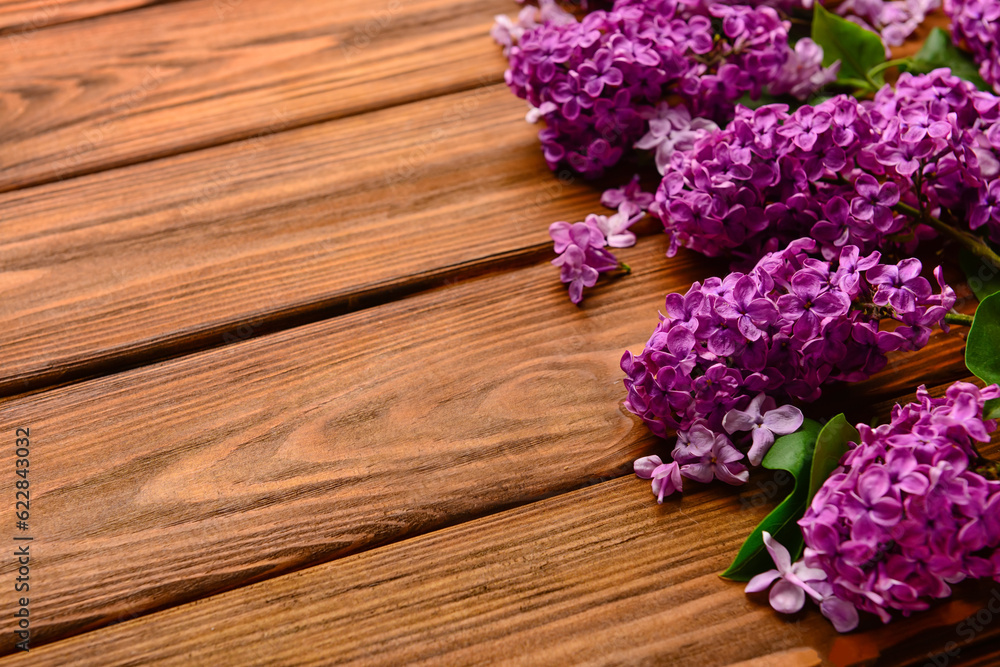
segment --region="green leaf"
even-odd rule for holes
[[[830,12],[817,2],[814,6],[814,14],[812,24],[812,39],[823,48],[823,66],[829,66],[838,59],[841,63],[837,81],[846,82],[856,86],[860,84],[870,90],[876,90],[885,82],[881,72],[875,76],[869,76],[869,70],[885,61],[885,50],[879,35]]]
[[[860,435],[857,429],[847,421],[846,416],[842,413],[829,420],[819,433],[813,457],[806,506],[808,507],[816,493],[835,468],[839,465],[840,460],[847,451],[849,442],[858,442]]]
[[[971,252],[963,248],[959,255],[959,264],[967,278],[968,284],[980,302],[989,296],[1000,291],[1000,267],[995,267]]]
[[[949,68],[954,75],[971,82],[982,91],[993,92],[991,87],[980,76],[978,67],[970,55],[955,46],[949,33],[944,29],[937,27],[932,30],[920,51],[908,61],[905,67],[910,71],[918,73],[926,73],[938,68],[945,67]]]
[[[721,576],[736,581],[748,581],[754,576],[773,567],[773,562],[763,543],[762,533],[766,531],[789,550],[793,560],[797,560],[803,549],[802,533],[796,521],[804,515],[809,487],[807,477],[811,468],[814,448],[822,425],[807,418],[799,431],[778,438],[762,461],[762,467],[774,470],[785,470],[793,475],[795,482],[792,492],[759,524],[746,540],[733,562]]]
[[[1000,419],[1000,398],[992,399],[986,401],[984,405],[983,416],[984,419]]]
[[[1000,382],[1000,293],[995,293],[981,301],[976,311],[973,323],[968,332],[965,362],[971,372],[988,384]]]

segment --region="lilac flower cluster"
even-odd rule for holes
[[[678,95],[692,115],[723,122],[732,116],[736,100],[747,94],[758,98],[765,84],[774,83],[778,90],[804,97],[834,77],[834,71],[824,70],[816,56],[818,47],[810,42],[793,51],[788,44],[788,25],[772,8],[703,3],[699,0],[617,0],[610,11],[598,10],[587,14],[580,22],[570,21],[565,13],[534,27],[527,17],[517,26],[509,21],[494,34],[509,50],[510,65],[505,78],[513,91],[532,105],[531,119],[544,119],[546,126],[540,133],[545,159],[554,170],[561,163],[588,177],[598,177],[647,132],[655,107],[669,95]]]
[[[792,239],[808,235],[819,241],[824,258],[834,259],[846,245],[856,245],[863,251],[897,248],[910,253],[919,240],[933,234],[922,215],[962,222],[972,229],[984,228],[995,242],[1000,239],[1000,97],[981,92],[944,69],[921,75],[901,74],[895,90],[888,86],[879,91],[872,102],[860,102],[845,94],[790,113],[785,105],[768,105],[752,110],[740,106],[734,119],[725,129],[705,132],[686,150],[673,151],[670,168],[657,191],[654,208],[672,239],[669,255],[682,245],[711,256],[729,253],[755,258],[786,244]]]
[[[630,247],[635,244],[636,237],[628,228],[645,215],[637,202],[643,202],[651,196],[640,191],[636,180],[630,186],[617,191],[612,190],[605,194],[605,202],[617,202],[618,212],[611,216],[589,215],[584,222],[573,223],[557,222],[550,225],[549,232],[554,242],[554,250],[559,256],[551,263],[560,268],[562,283],[569,283],[569,294],[572,303],[579,303],[583,297],[583,287],[593,287],[601,273],[611,271],[623,267],[607,247],[618,248]]]
[[[971,50],[976,61],[980,63],[980,73],[984,80],[992,85],[996,91],[1000,94],[1000,3],[995,0],[949,0],[945,7],[952,21],[953,38],[957,44],[963,44]]]
[[[974,471],[981,462],[974,443],[988,441],[996,423],[982,418],[984,400],[1000,397],[1000,389],[994,384],[983,390],[961,381],[951,386],[943,398],[933,399],[922,386],[917,393],[917,402],[894,409],[890,423],[873,429],[859,423],[860,442],[842,458],[842,466],[827,479],[800,522],[805,540],[805,566],[825,572],[836,596],[889,621],[891,609],[907,614],[928,608],[928,600],[950,596],[951,585],[967,578],[993,577],[1000,580],[1000,486]]]
[[[657,458],[636,462],[637,474],[655,479],[654,490],[661,497],[679,488],[680,475],[705,482],[713,476],[732,484],[745,480],[744,449],[751,465],[758,465],[776,435],[793,431],[802,423],[791,410],[775,406],[786,400],[812,401],[820,397],[822,384],[839,380],[851,382],[863,380],[887,365],[886,353],[895,350],[916,350],[926,345],[933,325],[945,327],[944,318],[955,302],[955,292],[943,282],[939,268],[934,273],[941,290],[935,295],[916,258],[883,265],[877,252],[862,257],[855,246],[844,247],[836,261],[822,261],[809,256],[817,250],[813,239],[798,239],[783,250],[765,255],[751,271],[694,283],[686,294],[671,293],[666,299],[666,311],[640,355],[626,352],[621,361],[627,395],[625,407],[641,417],[655,435],[666,437],[669,429],[676,429],[679,437],[673,455],[676,470]],[[890,332],[879,327],[881,318],[894,318],[900,325]],[[750,436],[733,445],[731,434],[750,430]]]
[[[494,17],[495,22],[490,32],[494,40],[503,47],[504,56],[508,56],[513,45],[517,44],[526,32],[544,24],[557,25],[576,22],[576,17],[562,9],[555,0],[539,0],[539,6],[528,5],[519,12],[516,21],[505,15],[498,15]]]

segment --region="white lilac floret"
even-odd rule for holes
[[[807,566],[803,560],[792,563],[788,550],[774,539],[766,530],[762,532],[763,543],[777,568],[755,575],[748,583],[745,589],[747,593],[761,592],[770,588],[769,599],[772,608],[781,613],[790,614],[800,611],[806,602],[807,596],[820,605],[821,613],[830,620],[838,632],[847,632],[856,628],[859,622],[859,616],[856,607],[849,602],[835,596],[824,570]]]

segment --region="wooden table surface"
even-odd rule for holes
[[[955,599],[886,627],[871,623],[841,638],[814,609],[786,618],[717,576],[775,500],[762,473],[741,489],[703,486],[659,506],[629,464],[661,446],[622,405],[620,352],[642,348],[665,295],[722,268],[687,251],[665,261],[666,238],[650,225],[635,247],[621,252],[634,274],[593,288],[581,309],[570,304],[552,266],[547,224],[599,211],[599,187],[549,173],[522,103],[501,84],[505,61],[487,34],[494,14],[517,11],[511,0],[11,0],[0,6],[0,428],[0,497],[14,505],[15,428],[31,429],[31,652],[14,652],[14,546],[0,558],[1,665],[434,663],[752,665],[926,664],[937,651],[953,650],[934,664],[993,664],[1000,623],[988,623],[968,642],[960,624],[1000,593],[987,584],[961,586]],[[831,390],[823,405],[862,419],[884,416],[922,382],[939,386],[964,377],[962,334],[936,335],[924,356],[896,358],[888,370],[858,387]],[[14,545],[14,518],[5,514],[0,539]]]

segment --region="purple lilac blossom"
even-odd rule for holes
[[[768,90],[772,95],[778,96],[787,94],[801,101],[806,101],[813,93],[836,80],[840,62],[826,68],[822,66],[823,49],[810,38],[803,38],[798,41],[779,72],[775,80],[769,83]]]
[[[955,218],[1000,243],[1000,100],[941,69],[924,75],[901,74],[895,90],[886,86],[869,103],[843,95],[790,113],[785,105],[768,105],[752,110],[740,106],[734,119],[725,129],[706,133],[688,150],[676,150],[650,210],[660,218],[671,238],[670,255],[681,245],[710,256],[732,254],[753,260],[806,234],[818,240],[823,257],[831,260],[847,245],[856,245],[865,254],[879,247],[910,255],[920,240],[934,235],[932,230],[900,211],[899,203],[935,216]]]
[[[775,540],[767,531],[762,531],[762,537],[765,547],[777,567],[757,575],[750,580],[744,590],[748,593],[762,592],[770,587],[769,600],[772,608],[781,613],[790,614],[800,611],[805,603],[807,595],[820,605],[821,613],[831,621],[838,632],[847,632],[856,628],[859,621],[857,610],[853,604],[834,596],[832,587],[827,581],[827,573],[822,569],[808,567],[802,559],[793,564],[787,549]]]
[[[611,216],[589,215],[584,222],[573,223],[557,222],[550,225],[549,232],[558,257],[551,262],[561,270],[561,281],[569,284],[569,297],[574,304],[582,301],[584,288],[594,286],[600,274],[620,268],[621,264],[606,247],[621,248],[635,245],[636,237],[628,228],[645,215],[633,201],[622,198],[618,212]]]
[[[635,143],[635,148],[653,151],[656,166],[661,176],[666,173],[674,153],[679,150],[690,150],[696,141],[711,131],[719,131],[719,126],[711,120],[703,118],[692,118],[686,106],[680,105],[672,107],[664,101],[648,116],[649,131]]]
[[[601,203],[605,206],[612,209],[617,209],[624,203],[629,203],[643,211],[647,211],[654,201],[654,196],[652,193],[644,192],[641,187],[639,175],[635,175],[629,183],[625,186],[609,189],[604,192],[601,199]]]
[[[512,21],[499,22],[494,36],[509,50],[510,65],[504,77],[512,90],[532,105],[531,119],[544,119],[546,126],[539,134],[546,162],[554,169],[563,164],[588,177],[598,177],[647,133],[657,105],[671,95],[677,96],[693,116],[723,122],[732,116],[736,100],[743,96],[759,97],[765,84],[775,82],[783,91],[805,97],[829,80],[829,73],[816,65],[816,44],[793,52],[788,43],[789,22],[783,22],[773,8],[705,3],[699,0],[617,0],[610,11],[593,11],[578,21],[545,21],[533,28],[524,27],[535,19],[531,15],[514,26]]]
[[[825,384],[836,381],[856,382],[867,378],[886,366],[888,351],[914,351],[926,345],[933,325],[945,328],[944,318],[955,302],[955,292],[943,283],[940,268],[934,271],[940,291],[934,295],[926,278],[911,275],[915,260],[883,265],[877,252],[864,258],[855,246],[846,246],[836,261],[822,261],[810,256],[817,249],[814,239],[798,239],[783,250],[765,255],[749,273],[735,273],[693,284],[686,294],[672,293],[665,298],[665,311],[641,354],[625,353],[621,361],[627,395],[624,406],[642,419],[655,435],[666,438],[672,428],[679,436],[672,456],[682,476],[705,482],[714,476],[730,484],[745,479],[744,462],[758,465],[777,434],[791,432],[801,424],[801,413],[786,402],[816,400]],[[881,329],[882,319],[893,319],[899,324],[891,331]]]
[[[652,490],[660,504],[665,496],[682,491],[682,479],[679,464],[672,461],[665,465],[658,456],[654,455],[637,460],[634,465],[635,472],[638,477],[652,480]]]
[[[860,442],[845,454],[838,469],[823,484],[800,523],[805,541],[805,565],[823,570],[835,595],[860,609],[877,614],[885,622],[891,620],[892,609],[905,615],[928,608],[929,600],[950,596],[952,585],[967,578],[1000,577],[1000,481],[989,480],[975,471],[983,462],[976,449],[976,442],[987,442],[997,423],[982,418],[984,401],[1000,396],[997,384],[981,390],[971,384],[959,382],[949,387],[944,398],[931,398],[924,386],[917,390],[917,402],[894,408],[890,423],[874,428],[859,423]]]
[[[956,44],[966,46],[972,53],[974,58],[980,65],[980,73],[984,80],[993,86],[996,91],[1000,94],[1000,3],[995,0],[948,0],[945,4],[945,10],[952,20],[953,38]]]
[[[729,434],[742,431],[750,431],[752,438],[752,445],[747,456],[752,465],[760,465],[764,456],[774,442],[777,435],[785,435],[793,433],[803,424],[804,416],[800,410],[790,405],[776,407],[774,399],[761,392],[753,399],[745,410],[733,409],[723,418],[723,426]],[[745,315],[744,318],[751,319],[752,315]]]

